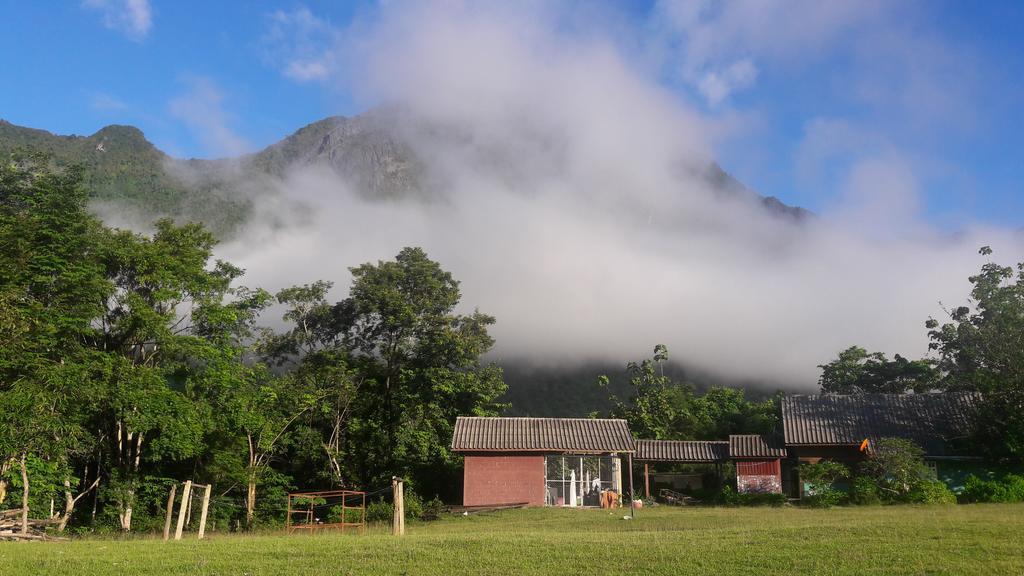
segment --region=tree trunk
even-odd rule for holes
[[[100,481],[98,474],[94,481],[84,490],[80,494],[76,496],[72,493],[70,479],[66,476],[64,480],[65,494],[65,507],[64,512],[57,525],[57,531],[63,533],[73,513],[78,501],[89,492],[97,487]]]
[[[7,459],[0,463],[0,506],[6,499],[8,483],[6,479],[6,475],[15,459],[11,458],[12,459]]]
[[[249,477],[246,504],[246,518],[247,528],[252,529],[254,518],[254,512],[256,496],[256,477],[255,472],[251,472]]]
[[[130,532],[131,528],[132,515],[133,511],[134,489],[130,489],[128,493],[125,497],[125,502],[122,503],[118,514],[121,528],[124,532]]]
[[[23,486],[22,497],[22,507],[21,530],[21,534],[28,534],[29,497],[30,490],[26,462],[26,454],[22,453],[20,461],[20,469]]]
[[[74,510],[75,504],[75,500],[71,492],[70,479],[66,477],[64,481],[65,493],[65,507],[63,515],[60,519],[57,528],[57,532],[63,532],[67,525]]]

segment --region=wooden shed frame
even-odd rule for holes
[[[344,533],[348,529],[354,529],[361,534],[365,532],[366,524],[366,492],[345,490],[335,490],[331,491],[317,491],[294,493],[288,493],[288,500],[286,522],[286,529],[288,534],[305,529],[311,534],[319,530],[337,529]],[[335,507],[340,503],[341,509],[340,522],[320,522],[316,512],[319,509]],[[359,522],[346,522],[348,510],[359,510]],[[324,504],[317,504],[316,499],[324,499]],[[356,501],[356,505],[349,505],[349,499]],[[331,500],[340,500],[332,504]],[[294,521],[297,515],[300,521]]]

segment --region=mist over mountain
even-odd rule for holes
[[[59,166],[80,165],[94,208],[112,224],[144,230],[159,216],[185,221],[202,221],[228,242],[254,227],[286,230],[291,226],[301,226],[315,209],[315,203],[287,201],[286,181],[294,174],[313,171],[369,202],[445,202],[446,181],[442,173],[431,170],[409,142],[431,139],[430,147],[457,143],[467,135],[442,127],[417,124],[397,110],[375,110],[356,117],[330,117],[308,125],[259,152],[238,157],[207,160],[173,158],[159,150],[134,126],[108,126],[89,136],[61,136],[0,121],[0,154],[8,155],[22,149],[49,153]],[[608,393],[628,394],[622,363],[628,360],[571,362],[568,367],[535,366],[525,357],[505,361],[512,414],[579,416],[608,408]],[[811,213],[756,194],[712,162],[700,165],[680,159],[680,187],[693,179],[703,182],[714,195],[761,207],[766,214],[798,227]],[[511,185],[528,178],[494,151],[481,157]],[[612,376],[611,390],[598,390],[594,381],[601,372]],[[284,211],[261,210],[261,204],[281,205],[288,204]],[[686,373],[678,366],[671,372],[682,378]],[[715,382],[704,377],[701,383]]]
[[[7,155],[21,148],[49,153],[58,165],[78,164],[84,168],[85,184],[98,210],[116,221],[126,215],[142,220],[141,225],[160,216],[187,221],[201,221],[226,239],[237,233],[252,215],[254,203],[278,191],[277,184],[295,171],[310,168],[328,169],[365,199],[382,201],[408,199],[423,201],[443,197],[446,183],[434,177],[408,141],[410,133],[448,143],[459,140],[457,131],[438,126],[415,126],[413,120],[398,110],[375,110],[353,117],[332,116],[310,124],[258,152],[233,158],[209,159],[181,159],[171,157],[149,142],[137,127],[117,125],[106,126],[90,136],[58,135],[0,120],[0,154]],[[705,180],[709,188],[723,197],[739,198],[759,203],[770,213],[797,223],[811,214],[802,208],[789,206],[773,197],[761,197],[727,173],[715,162],[689,166],[684,169]],[[499,168],[501,160],[497,155],[483,160]]]
[[[571,405],[587,410],[605,394],[590,385],[597,373],[649,356],[654,344],[665,344],[690,381],[740,384],[763,391],[814,389],[820,365],[851,345],[917,359],[929,353],[924,322],[967,300],[970,276],[983,264],[977,248],[991,245],[1000,261],[1024,260],[1024,240],[1018,230],[967,220],[940,226],[925,216],[920,166],[896,147],[854,135],[843,122],[811,122],[804,157],[813,166],[819,158],[850,157],[816,215],[757,194],[716,165],[718,145],[730,128],[730,117],[689,101],[622,52],[621,45],[600,31],[567,35],[543,5],[502,4],[484,12],[459,3],[428,5],[383,6],[372,18],[329,37],[316,51],[292,55],[325,71],[315,80],[349,95],[371,112],[351,118],[326,118],[263,150],[241,156],[218,99],[199,89],[174,99],[175,107],[203,111],[187,121],[200,140],[225,143],[223,160],[172,159],[146,143],[119,148],[120,136],[142,136],[127,129],[68,139],[2,125],[5,143],[44,139],[59,161],[85,162],[96,208],[110,224],[142,228],[156,214],[206,221],[224,240],[217,255],[247,269],[244,283],[273,290],[323,279],[335,282],[330,298],[344,299],[351,281],[348,266],[391,259],[405,246],[419,246],[461,282],[463,312],[476,308],[497,318],[491,359],[514,370],[515,402],[524,413]]]

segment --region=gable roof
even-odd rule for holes
[[[764,458],[768,459],[785,458],[787,454],[784,446],[777,438],[758,435],[729,435],[729,454],[731,458]]]
[[[676,441],[638,440],[635,459],[643,461],[661,461],[691,463],[708,463],[725,462],[729,457],[729,443],[725,441]]]
[[[781,402],[786,446],[817,445],[846,446],[858,445],[865,439],[876,440],[887,437],[898,437],[913,441],[924,449],[926,456],[943,457],[964,455],[955,445],[969,435],[972,406],[979,396],[975,393],[929,393],[925,394],[799,395],[785,396]]]
[[[624,420],[615,419],[549,418],[457,417],[452,442],[452,450],[459,452],[488,451],[513,452],[517,451],[595,453],[617,452],[628,453],[635,451],[635,443]]]

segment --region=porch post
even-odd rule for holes
[[[644,466],[645,491],[645,498],[648,499],[650,498],[649,475],[649,471],[648,462],[645,461]]]
[[[634,496],[633,479],[633,472],[632,453],[628,453],[629,478],[630,500],[630,506],[631,516],[635,516],[635,510],[636,508],[633,500]]]

